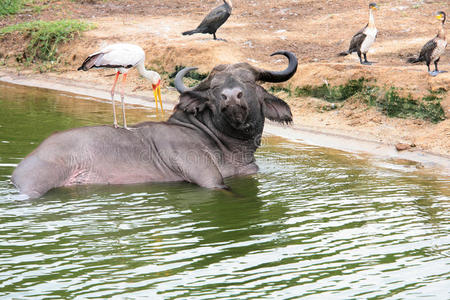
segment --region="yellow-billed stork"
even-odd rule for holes
[[[160,87],[161,76],[157,72],[145,69],[144,63],[145,61],[145,52],[141,47],[133,44],[121,43],[116,43],[108,46],[88,56],[78,70],[86,71],[92,68],[112,68],[116,69],[116,76],[111,91],[111,98],[113,107],[114,121],[114,127],[118,128],[118,125],[114,101],[114,90],[120,74],[123,74],[123,83],[120,91],[121,95],[124,128],[127,128],[125,113],[124,96],[124,87],[126,82],[127,72],[135,66],[140,74],[151,82],[154,94],[156,109],[158,109],[158,96],[162,112],[163,110]]]

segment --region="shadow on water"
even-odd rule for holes
[[[192,216],[198,217],[193,222],[201,224],[206,223],[222,230],[227,230],[231,228],[245,226],[258,223],[260,219],[260,211],[262,204],[258,197],[259,189],[259,182],[256,178],[249,176],[226,180],[231,187],[232,191],[212,190],[202,188],[196,185],[182,182],[176,183],[158,183],[127,185],[93,185],[58,188],[51,191],[39,199],[28,200],[35,203],[54,203],[60,205],[75,204],[90,198],[94,199],[97,204],[102,203],[101,211],[115,210],[119,207],[126,207],[130,205],[129,200],[141,199],[139,205],[141,209],[156,207],[160,209],[169,209],[175,211],[190,211]],[[282,216],[275,216],[276,220]]]
[[[403,161],[381,160],[356,154],[289,142],[279,137],[265,136],[256,157],[261,172],[253,176],[231,178],[226,181],[233,191],[208,190],[188,183],[162,183],[131,185],[77,186],[54,189],[39,199],[23,201],[8,180],[17,163],[55,130],[110,122],[112,117],[110,104],[102,101],[37,89],[29,89],[0,83],[0,219],[0,298],[78,298],[145,297],[155,299],[229,299],[366,298],[415,298],[422,297],[441,298],[448,294],[450,257],[450,182],[448,178],[417,168],[416,164]],[[154,111],[129,107],[130,122],[159,119]]]

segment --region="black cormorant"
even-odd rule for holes
[[[413,57],[408,59],[407,62],[412,63],[422,62],[425,61],[430,75],[435,76],[446,71],[438,71],[438,64],[440,57],[444,52],[447,45],[446,34],[445,36],[444,26],[446,19],[446,14],[442,11],[438,11],[435,15],[438,20],[442,20],[442,26],[436,36],[425,44],[421,50],[419,55],[417,58]],[[435,69],[432,73],[430,70],[430,64],[434,62]]]
[[[373,11],[377,9],[378,7],[376,3],[369,3],[369,21],[367,25],[353,36],[349,46],[349,50],[339,53],[340,56],[345,56],[354,52],[357,52],[359,59],[361,64],[369,65],[373,64],[367,60],[367,53],[371,46],[374,42],[376,38],[377,34],[377,30],[375,26]],[[361,53],[364,57],[364,61],[362,60]]]
[[[207,15],[196,29],[188,31],[181,33],[184,35],[191,35],[197,33],[209,34],[213,34],[214,40],[217,40],[216,36],[216,32],[219,27],[228,19],[231,14],[232,8],[232,4],[231,0],[223,0],[224,4],[221,5],[215,8]]]

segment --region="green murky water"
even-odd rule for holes
[[[230,179],[226,181],[240,197],[183,183],[121,186],[85,186],[57,189],[36,200],[23,200],[8,180],[18,162],[52,132],[78,126],[112,122],[110,103],[73,95],[0,83],[0,298],[143,298],[156,299],[321,299],[379,298],[412,299],[419,298],[450,299],[450,179],[415,168],[415,164],[364,158],[353,154],[290,142],[276,137],[266,137],[257,157],[261,172],[251,177]],[[129,107],[129,123],[158,117],[151,110]]]

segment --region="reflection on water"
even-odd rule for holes
[[[379,297],[410,298],[427,297],[437,299],[449,298],[450,274],[450,184],[448,178],[415,168],[413,164],[362,158],[352,154],[288,142],[278,137],[266,137],[256,157],[261,169],[258,175],[227,180],[233,192],[211,191],[186,183],[152,184],[109,186],[83,186],[57,189],[36,200],[22,200],[8,180],[17,163],[53,131],[80,126],[112,122],[111,104],[80,97],[35,89],[29,89],[0,83],[0,298],[78,298],[145,297],[153,299],[230,299],[359,298]],[[154,111],[129,107],[129,123],[155,118]]]

